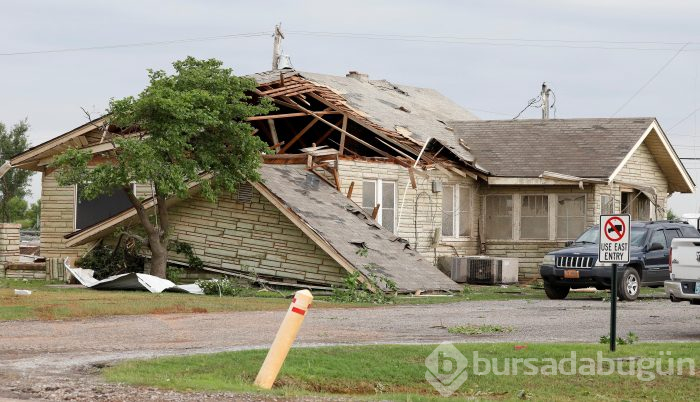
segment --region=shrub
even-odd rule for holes
[[[195,282],[203,291],[206,295],[231,296],[237,296],[246,288],[239,284],[236,280],[224,277],[226,278],[207,280],[200,280]]]
[[[181,276],[184,274],[185,270],[184,268],[172,266],[168,266],[166,270],[166,279],[167,279],[176,284],[180,284]]]
[[[331,299],[338,302],[347,303],[361,303],[384,304],[393,303],[397,291],[397,287],[395,282],[385,276],[378,275],[374,272],[369,273],[366,280],[362,282],[360,272],[357,271],[348,275],[344,280],[344,287],[334,287]],[[381,283],[387,288],[387,292],[381,291]],[[373,286],[377,292],[370,291]]]

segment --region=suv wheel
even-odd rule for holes
[[[633,268],[627,267],[624,271],[621,277],[619,285],[618,294],[619,292],[618,298],[622,301],[633,301],[637,299],[640,292],[640,287],[641,283],[639,275],[637,271]]]
[[[568,294],[570,290],[570,286],[560,286],[554,285],[547,281],[544,281],[543,285],[546,294],[548,298],[554,300],[558,300],[565,299]]]

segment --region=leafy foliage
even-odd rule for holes
[[[253,79],[237,77],[218,60],[199,60],[190,57],[173,63],[175,74],[169,75],[163,70],[149,70],[150,85],[136,97],[111,100],[108,111],[111,123],[123,128],[130,128],[141,134],[134,136],[118,136],[112,139],[120,151],[115,154],[116,163],[106,163],[89,170],[87,164],[91,157],[89,152],[71,149],[56,159],[55,166],[59,167],[59,182],[69,184],[84,184],[83,197],[90,199],[112,190],[115,185],[127,187],[132,183],[153,183],[158,194],[165,197],[175,196],[187,198],[188,183],[197,181],[201,186],[203,195],[213,201],[220,191],[234,191],[239,183],[248,180],[259,180],[260,154],[267,151],[267,145],[259,137],[252,135],[253,127],[244,120],[249,117],[270,112],[275,108],[266,97],[255,103],[248,94],[257,87]],[[200,176],[204,171],[214,176],[208,179]]]
[[[387,277],[378,275],[373,272],[369,274],[365,280],[361,280],[361,275],[359,270],[350,274],[345,278],[343,287],[334,287],[331,299],[338,302],[345,303],[357,303],[388,304],[393,303],[396,295],[397,287],[395,283]],[[380,286],[382,283],[388,288],[387,292],[382,291]],[[372,291],[373,287],[377,291]]]
[[[132,272],[140,273],[144,271],[144,265],[145,259],[138,254],[135,247],[128,247],[123,243],[113,249],[105,245],[99,245],[87,253],[76,262],[77,266],[86,269],[92,269],[94,272],[94,278],[100,280],[110,276]]]
[[[152,273],[165,277],[169,239],[168,214],[166,200],[172,197],[187,198],[190,184],[198,183],[202,196],[213,202],[222,191],[233,192],[241,182],[260,180],[261,154],[269,151],[265,142],[253,134],[254,128],[245,120],[249,117],[268,113],[275,108],[268,98],[254,99],[250,95],[257,86],[252,79],[235,76],[231,69],[221,67],[223,62],[213,59],[201,60],[190,57],[173,63],[175,73],[170,75],[161,70],[149,70],[149,85],[136,97],[131,96],[111,101],[108,110],[110,127],[118,127],[122,130],[109,139],[115,146],[110,162],[88,167],[93,155],[87,150],[70,149],[58,156],[52,166],[56,168],[58,182],[62,185],[81,184],[83,198],[91,199],[120,187],[126,191],[139,216],[139,220],[147,234],[147,243],[152,255]],[[158,224],[154,224],[132,191],[131,183],[151,183],[156,192]]]
[[[40,224],[41,198],[35,203],[31,204],[27,210],[24,217],[26,221],[27,220],[29,228],[39,228]]]
[[[225,277],[220,279],[204,280],[197,281],[196,284],[203,290],[206,295],[231,296],[237,296],[246,288],[240,285],[236,280]]]
[[[0,218],[4,222],[11,222],[16,219],[20,219],[22,216],[12,218],[11,203],[13,199],[22,200],[29,192],[29,182],[32,172],[22,169],[10,169],[0,180]],[[29,142],[27,134],[29,126],[25,119],[16,124],[8,131],[4,124],[0,123],[0,164],[14,156],[25,151],[29,148]]]
[[[635,333],[630,331],[625,338],[617,336],[616,344],[621,345],[630,345],[635,343],[639,338]],[[610,335],[605,335],[600,337],[599,343],[604,344],[610,344]]]
[[[189,243],[179,241],[175,241],[169,244],[169,250],[173,251],[176,253],[185,255],[188,259],[188,264],[191,269],[201,269],[203,266],[203,262],[200,258],[196,256],[192,247]]]

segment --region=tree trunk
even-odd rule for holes
[[[134,194],[130,186],[123,188],[136,211],[140,221],[147,235],[148,243],[147,245],[151,252],[151,269],[150,274],[161,278],[166,278],[166,273],[168,252],[167,248],[168,242],[167,226],[168,222],[167,208],[164,197],[157,196],[158,203],[156,207],[158,216],[161,218],[160,227],[154,226],[150,220],[148,214],[140,200]]]
[[[160,242],[157,232],[154,236],[149,235],[149,246],[151,253],[151,265],[150,274],[162,278],[166,278],[167,258],[167,248],[163,246]]]

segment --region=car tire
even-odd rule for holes
[[[549,299],[556,300],[561,300],[566,298],[570,290],[570,286],[564,286],[554,285],[547,281],[544,281],[543,286],[546,294]]]
[[[635,268],[627,267],[623,272],[620,279],[618,289],[618,298],[622,301],[634,301],[639,297],[641,282],[639,274]]]

